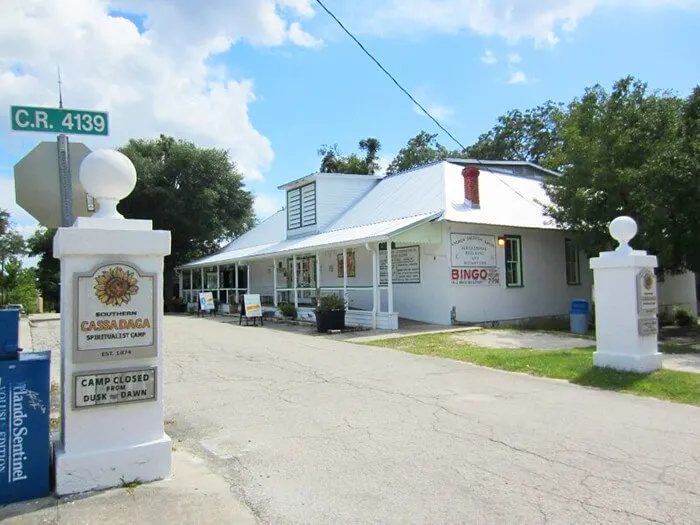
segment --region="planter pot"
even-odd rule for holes
[[[345,328],[345,311],[332,311],[330,312],[316,312],[316,323],[318,332],[323,333],[332,330],[341,330]]]

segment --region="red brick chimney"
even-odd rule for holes
[[[472,208],[480,208],[479,187],[479,180],[478,182],[480,171],[476,166],[466,166],[462,171],[462,175],[464,179],[464,193],[465,203]]]

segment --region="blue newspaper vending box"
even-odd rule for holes
[[[30,499],[47,496],[49,492],[49,468],[50,447],[49,443],[50,383],[49,373],[50,365],[50,352],[37,352],[25,353],[21,352],[13,358],[0,360],[0,505]]]

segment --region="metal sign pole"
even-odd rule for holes
[[[70,167],[70,162],[69,141],[67,135],[59,133],[57,141],[57,150],[60,186],[61,208],[61,227],[70,227],[73,223],[73,208],[72,183]]]

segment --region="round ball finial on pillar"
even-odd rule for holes
[[[97,211],[91,216],[95,218],[120,219],[124,218],[117,210],[117,203],[131,193],[135,186],[137,178],[135,167],[128,157],[117,151],[104,149],[92,152],[81,163],[79,174],[80,181],[85,191],[93,196],[97,204]]]
[[[636,222],[631,217],[625,216],[621,216],[614,219],[609,226],[609,231],[611,235],[619,244],[615,251],[616,254],[623,255],[628,255],[632,254],[633,250],[628,244],[632,238],[636,235],[638,230]]]

